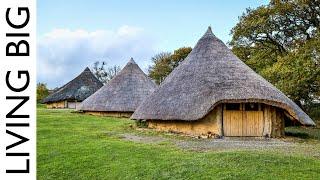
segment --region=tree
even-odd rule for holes
[[[239,19],[239,23],[231,30],[232,38],[230,43],[232,50],[240,59],[286,94],[299,105],[302,102],[307,103],[318,97],[320,93],[319,78],[319,59],[320,55],[319,46],[320,4],[320,0],[272,0],[267,6],[261,6],[255,9],[248,9]]]
[[[44,83],[37,83],[37,92],[36,90],[37,96],[37,103],[40,103],[41,101],[42,100],[49,95],[49,91],[46,84]]]
[[[157,54],[153,57],[151,59],[153,63],[149,68],[148,71],[149,77],[150,77],[155,80],[157,84],[160,84],[173,70],[175,68],[179,65],[179,63],[183,61],[188,55],[191,52],[192,48],[188,47],[183,47],[176,50],[175,50],[173,54],[169,52],[164,52]]]
[[[190,47],[183,47],[181,48],[180,48],[176,50],[174,50],[174,52],[171,56],[171,62],[172,70],[179,65],[179,63],[183,61],[188,55],[192,50],[192,48]]]
[[[160,84],[171,71],[170,62],[171,53],[167,52],[164,52],[157,54],[151,58],[153,65],[149,67],[148,72],[150,77],[155,80],[157,84]]]
[[[310,102],[315,99],[319,99],[320,95],[320,56],[320,38],[309,40],[301,47],[295,51],[289,53],[285,56],[278,58],[276,63],[269,67],[264,69],[261,73],[266,77],[272,82],[286,94],[288,94],[290,98],[299,104],[301,101],[306,103]]]
[[[93,65],[92,70],[93,74],[104,84],[108,83],[111,79],[119,73],[121,69],[120,70],[120,66],[115,65],[111,67],[107,67],[107,63],[103,61],[102,62],[98,61],[96,61]]]

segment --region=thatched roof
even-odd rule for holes
[[[42,101],[43,103],[56,102],[66,100],[73,100],[82,101],[88,97],[102,87],[103,85],[92,73],[88,67],[82,72],[82,73],[72,80],[60,88],[55,92],[51,94]]]
[[[139,67],[132,58],[131,58],[124,68],[107,84],[95,93],[82,102],[80,110],[85,111],[102,111],[131,112],[135,111],[138,106],[146,97],[152,93],[157,86]]]
[[[226,102],[259,102],[279,107],[286,110],[291,116],[305,125],[314,125],[314,123],[308,115],[304,112],[292,101],[279,90],[255,72],[233,54],[229,48],[219,39],[214,35],[209,27],[207,31],[198,42],[192,51],[187,57],[164,81],[157,90],[146,99],[137,109],[131,118],[136,119],[163,120],[178,120],[193,121],[201,119],[207,114],[218,104]]]

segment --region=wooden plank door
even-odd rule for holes
[[[263,127],[264,123],[263,118],[263,111],[243,111],[243,136],[262,136],[263,134]]]
[[[258,109],[256,110],[246,111],[243,104],[241,104],[239,110],[227,110],[225,106],[223,113],[223,128],[224,136],[262,136],[263,134],[263,128],[264,124],[263,113],[259,104],[259,111]]]
[[[242,111],[235,111],[227,110],[229,111],[224,111],[223,116],[223,127],[224,135],[227,136],[241,136],[243,135],[242,131],[243,123],[242,118],[243,120],[243,115]]]

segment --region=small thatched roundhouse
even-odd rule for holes
[[[79,109],[85,113],[95,115],[107,116],[118,117],[130,117],[135,110],[143,100],[153,92],[157,86],[139,67],[132,58],[126,65],[111,81],[89,97],[82,103]]]
[[[103,85],[93,74],[88,67],[87,67],[82,73],[72,80],[54,92],[44,99],[43,99],[42,103],[46,104],[47,108],[72,108],[74,109],[78,107],[82,101],[88,97],[102,87]]]
[[[284,123],[286,118],[304,125],[314,125],[314,123],[306,113],[302,111],[299,107],[279,90],[255,72],[233,54],[227,46],[213,34],[210,27],[198,42],[192,51],[187,57],[165,80],[156,91],[147,98],[137,109],[131,118],[138,120],[147,120],[148,127],[166,131],[173,131],[196,135],[240,136],[255,136],[280,137],[284,135]]]

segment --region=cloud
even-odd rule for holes
[[[110,65],[120,65],[122,68],[132,56],[144,71],[150,62],[151,56],[155,54],[155,41],[140,27],[122,26],[116,30],[105,30],[88,31],[80,29],[76,30],[64,29],[55,29],[45,34],[38,39],[37,70],[37,82],[45,82],[51,88],[63,85],[75,77],[87,66],[91,67],[94,62],[98,60],[104,60]]]

